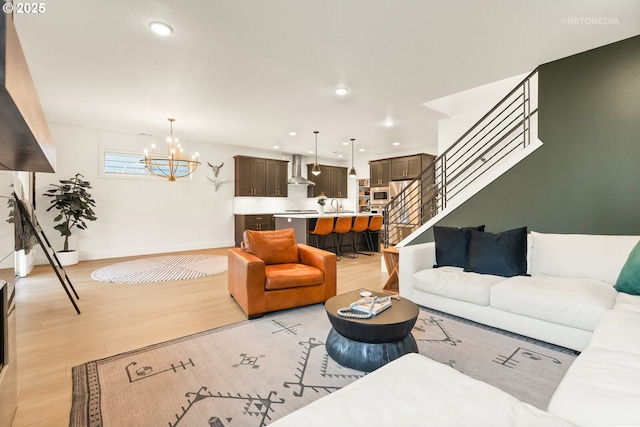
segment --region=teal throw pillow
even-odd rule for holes
[[[627,293],[633,295],[640,295],[640,240],[631,252],[625,264],[624,265],[616,282],[615,287],[616,291]]]

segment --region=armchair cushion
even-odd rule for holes
[[[277,264],[273,265],[265,265],[265,272],[266,277],[265,286],[265,290],[286,289],[306,286],[321,285],[324,281],[324,275],[323,271],[315,267],[302,264]]]
[[[244,249],[248,252],[263,260],[266,265],[276,264],[299,263],[299,256],[297,243],[293,228],[287,229],[268,231],[263,231],[245,230],[243,236]]]

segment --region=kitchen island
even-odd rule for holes
[[[235,236],[235,246],[240,247],[243,240],[243,234],[245,230],[275,230],[275,220],[274,215],[311,214],[318,214],[318,211],[314,210],[283,210],[285,211],[271,212],[234,212]]]
[[[274,215],[276,229],[293,228],[296,236],[297,242],[310,245],[315,247],[315,238],[309,232],[314,230],[318,218],[325,217],[330,217],[336,219],[339,217],[352,217],[363,216],[370,217],[379,215],[368,213],[340,212],[339,213],[332,212],[323,214],[314,213],[306,214],[278,214]],[[357,240],[357,251],[368,251],[364,237]],[[373,232],[372,237],[375,251],[379,251],[379,232]],[[324,248],[331,248],[331,244],[328,240]]]

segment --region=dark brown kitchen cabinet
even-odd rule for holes
[[[235,156],[235,196],[265,196],[266,192],[265,187],[266,159],[240,156]]]
[[[329,167],[330,177],[330,189],[331,195],[327,197],[342,198],[346,198],[348,189],[348,172],[346,168],[336,167]]]
[[[433,157],[425,154],[402,157],[391,159],[391,174],[392,180],[404,180],[418,178],[423,170],[433,159]]]
[[[435,156],[426,154],[417,154],[417,155],[398,157],[394,158],[377,160],[369,162],[370,166],[370,183],[371,187],[381,187],[388,186],[389,181],[408,180],[419,178],[423,170],[435,160]]]
[[[370,162],[370,183],[371,187],[383,187],[388,186],[391,179],[391,160],[386,159],[384,160],[378,160]]]
[[[287,161],[259,158],[244,156],[235,156],[235,196],[274,197],[287,197]]]
[[[308,168],[308,179],[316,183],[316,186],[308,186],[308,197],[317,197],[322,191],[329,198],[347,198],[348,178],[348,172],[347,168],[335,166],[320,165],[321,175],[314,176],[311,172],[313,165],[309,163]]]
[[[266,187],[265,189],[267,197],[287,197],[288,185],[288,161],[272,160],[266,160]]]
[[[330,186],[331,184],[329,171],[328,166],[320,165],[321,173],[317,176],[312,174],[313,165],[308,165],[308,171],[307,175],[308,179],[315,183],[316,185],[308,187],[308,197],[316,197],[322,193],[324,193],[328,198],[331,191]]]
[[[238,248],[243,239],[243,232],[246,230],[259,230],[257,231],[271,230],[275,230],[275,220],[272,214],[260,214],[256,215],[235,215],[235,243]]]

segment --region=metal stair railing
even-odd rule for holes
[[[531,117],[537,113],[537,96],[532,96],[532,80],[537,79],[537,68],[520,83],[429,165],[405,189],[389,201],[384,210],[385,221],[384,236],[384,246],[395,245],[447,207],[450,202],[468,189],[471,184],[480,178],[512,153],[525,148],[530,144],[531,134]]]

